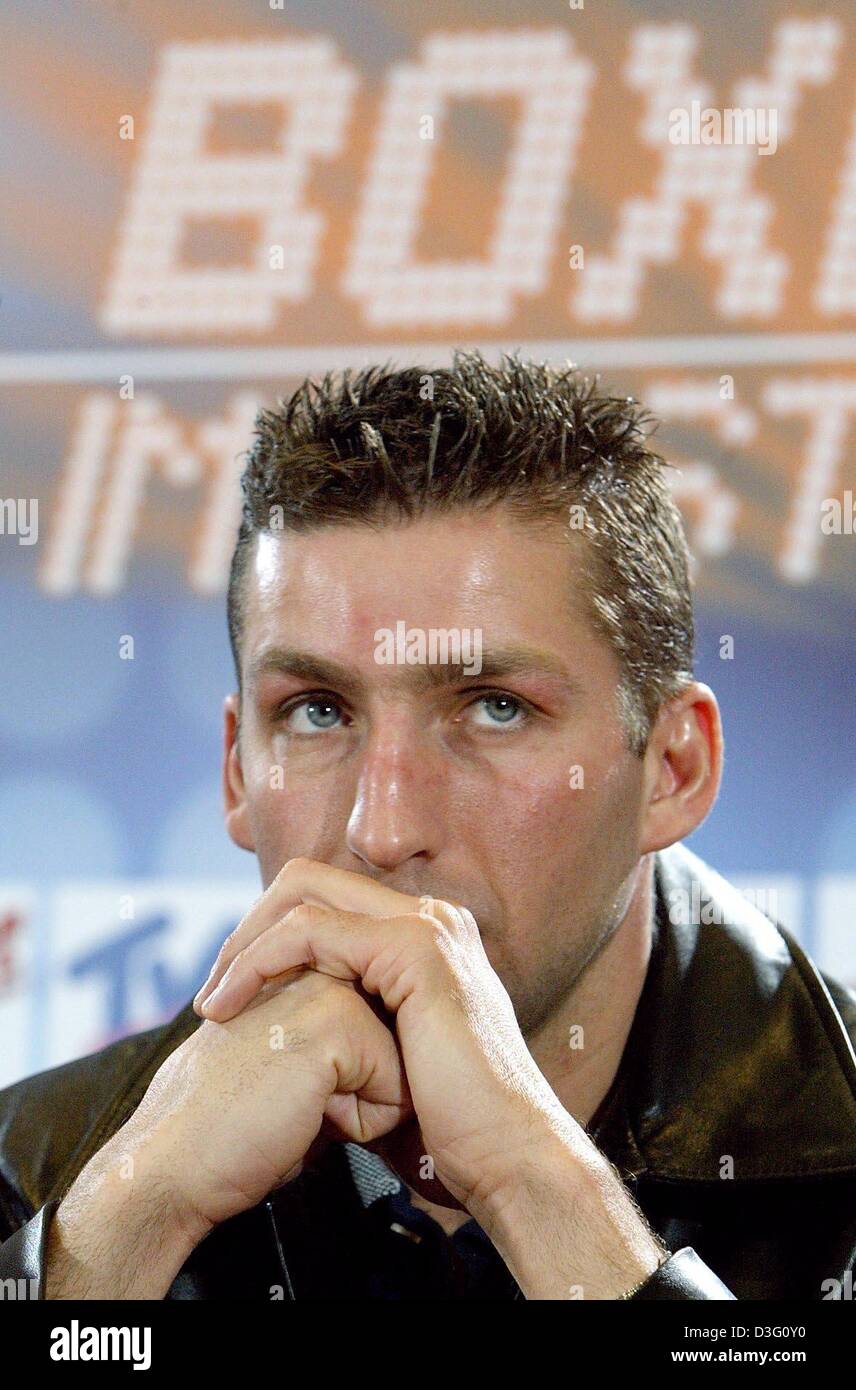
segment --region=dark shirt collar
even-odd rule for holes
[[[397,1194],[402,1189],[402,1183],[380,1156],[354,1143],[345,1143],[344,1147],[352,1179],[363,1208],[367,1208],[380,1199]]]

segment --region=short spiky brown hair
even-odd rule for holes
[[[660,705],[692,680],[694,628],[687,545],[682,522],[665,476],[665,460],[647,447],[645,427],[654,419],[633,397],[608,396],[570,364],[560,369],[505,353],[495,367],[479,352],[458,350],[450,368],[374,366],[304,381],[288,400],[258,413],[253,444],[242,478],[243,513],[227,591],[229,635],[240,689],[244,577],[255,534],[272,529],[303,531],[334,525],[376,525],[426,514],[502,506],[519,519],[536,525],[563,517],[589,541],[584,587],[593,626],[611,645],[623,672],[616,698],[630,749],[641,757]]]

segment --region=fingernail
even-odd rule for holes
[[[193,1001],[194,1005],[198,1005],[209,989],[215,976],[215,968],[212,967],[207,978],[196,994]]]
[[[200,1006],[202,1012],[207,1013],[218,999],[223,996],[223,981],[218,985]]]

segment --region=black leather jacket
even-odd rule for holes
[[[589,1130],[615,1166],[672,1256],[634,1298],[805,1300],[852,1297],[856,1229],[856,995],[819,972],[793,939],[682,845],[655,855],[655,931],[649,970],[617,1075]],[[44,1297],[45,1247],[50,1222],[59,1202],[87,1161],[130,1116],[163,1059],[200,1024],[189,1003],[171,1022],[0,1090],[0,1280],[25,1280],[32,1296]],[[331,1146],[319,1164],[256,1206],[219,1226],[194,1250],[167,1293],[168,1299],[268,1299],[343,1298],[370,1296],[366,1272],[378,1249],[370,1246],[366,1185],[388,1172],[376,1157],[351,1144]],[[681,914],[681,903],[693,905],[693,881],[700,913]]]

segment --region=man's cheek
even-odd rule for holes
[[[566,864],[569,858],[584,859],[597,841],[605,815],[605,800],[602,787],[593,771],[579,764],[568,767],[561,778],[530,789],[527,805],[527,815],[521,831],[530,844],[537,849],[537,857],[548,871],[555,872],[557,853],[561,855],[561,863]]]
[[[268,782],[258,780],[247,792],[249,817],[255,846],[265,884],[269,884],[287,861],[301,854],[309,854],[312,847],[307,838],[308,826],[304,809],[298,800],[283,788],[272,788]]]

